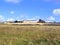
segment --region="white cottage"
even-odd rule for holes
[[[37,21],[35,20],[23,20],[23,23],[37,23]]]

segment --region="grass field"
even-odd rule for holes
[[[0,25],[0,45],[60,45],[60,26],[19,26],[13,25],[15,26],[9,25]]]

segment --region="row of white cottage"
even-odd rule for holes
[[[24,20],[21,22],[26,23],[37,23],[37,21],[35,20]],[[7,22],[3,22],[6,23],[11,23],[13,21],[5,21]],[[22,21],[17,21],[20,22]]]

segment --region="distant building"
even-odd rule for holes
[[[23,20],[23,23],[37,23],[37,21],[35,20]]]
[[[4,24],[15,23],[12,21],[5,21]]]
[[[27,20],[17,21],[19,20],[13,21],[6,21],[3,23],[7,24],[6,23],[8,24],[13,23],[27,23],[25,24],[29,23],[33,23],[31,24],[35,23],[45,23],[45,21],[40,19],[39,20],[38,22],[35,20]]]
[[[16,21],[18,20],[14,21],[14,23],[23,23],[23,21]]]

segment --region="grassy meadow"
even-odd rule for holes
[[[0,45],[60,45],[60,26],[23,26],[9,25],[0,25]]]

